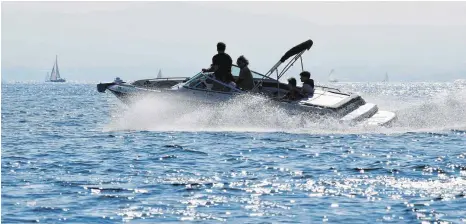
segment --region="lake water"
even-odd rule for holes
[[[402,223],[437,222],[466,223],[466,85],[462,82],[440,83],[340,83],[334,85],[345,91],[358,92],[369,102],[377,103],[380,109],[395,111],[398,115],[398,122],[392,127],[350,127],[328,120],[317,120],[301,115],[294,115],[256,99],[236,99],[225,104],[199,107],[161,99],[145,98],[128,107],[109,93],[97,93],[95,84],[2,84],[1,133],[2,223],[44,222],[49,223],[118,223],[123,221],[142,223],[191,221],[241,223],[368,223],[379,222]]]

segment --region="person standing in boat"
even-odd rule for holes
[[[231,74],[232,59],[229,55],[225,53],[226,46],[223,42],[219,42],[217,45],[217,50],[218,54],[214,55],[212,59],[212,64],[210,68],[206,69],[202,69],[202,72],[214,72],[215,78],[220,81],[226,83],[227,83],[228,79]]]
[[[251,72],[248,67],[249,63],[249,62],[242,54],[237,60],[237,64],[240,69],[240,71],[238,79],[236,83],[239,88],[243,90],[248,91],[252,90],[254,86],[253,77]]]
[[[304,96],[309,97],[313,97],[314,91],[314,80],[310,78],[311,76],[310,72],[306,71],[304,71],[300,73],[300,79],[303,84],[301,90],[301,94]]]

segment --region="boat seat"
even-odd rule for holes
[[[338,93],[319,89],[315,89],[312,97],[301,100],[301,104],[312,106],[324,107],[329,108],[336,108],[344,104],[352,98],[352,97],[346,94]]]

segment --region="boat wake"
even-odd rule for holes
[[[371,102],[376,102],[380,109],[388,109],[397,113],[398,119],[391,127],[348,126],[330,118],[319,119],[304,113],[291,112],[266,99],[250,95],[244,95],[220,104],[202,104],[198,102],[186,101],[176,96],[150,97],[141,97],[132,104],[128,106],[118,103],[113,109],[111,122],[105,126],[104,131],[119,131],[123,130],[148,131],[216,131],[251,132],[277,132],[323,134],[347,134],[380,133],[385,134],[415,132],[439,132],[455,130],[466,131],[466,88],[444,91],[432,97],[415,97],[408,101],[404,99],[393,97],[392,98],[372,96]]]
[[[466,89],[458,91],[456,90],[453,92],[446,92],[435,97],[426,100],[422,100],[414,104],[414,103],[409,107],[401,109],[396,112],[399,118],[395,127],[410,129],[416,131],[421,131],[434,132],[438,131],[461,130],[466,131]]]

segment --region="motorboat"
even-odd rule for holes
[[[129,104],[143,95],[163,96],[161,94],[176,95],[180,99],[196,102],[213,104],[227,101],[239,96],[256,97],[264,97],[284,108],[294,111],[302,112],[317,116],[331,117],[343,123],[354,125],[378,125],[383,126],[390,125],[395,121],[397,116],[394,112],[380,110],[376,104],[368,103],[359,95],[355,93],[342,92],[338,89],[324,86],[315,86],[313,95],[295,101],[283,100],[283,96],[289,91],[288,85],[279,81],[282,76],[299,60],[303,69],[302,55],[312,47],[314,41],[308,40],[287,51],[274,66],[264,74],[251,70],[254,82],[254,88],[250,91],[245,91],[233,85],[216,80],[212,72],[200,72],[191,77],[170,77],[138,80],[130,83],[123,82],[119,77],[112,82],[96,84],[98,91],[103,93],[108,90],[125,103]],[[240,71],[239,66],[233,65],[231,71],[234,78],[238,78]]]

